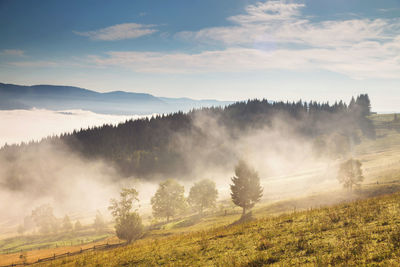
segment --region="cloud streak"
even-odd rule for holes
[[[19,57],[24,56],[25,51],[18,49],[4,49],[0,54],[4,55],[13,56],[17,56]]]
[[[311,71],[321,69],[338,73],[348,76],[354,79],[381,78],[399,79],[400,67],[400,37],[394,42],[383,44],[377,42],[365,42],[350,47],[338,49],[312,48],[300,50],[280,49],[268,51],[252,48],[228,48],[224,50],[210,51],[205,51],[197,54],[179,53],[133,52],[110,52],[105,56],[91,56],[90,61],[99,66],[125,67],[135,72],[152,73],[179,73],[183,74],[196,73],[229,72],[243,72],[277,70]]]
[[[146,35],[150,35],[158,31],[157,29],[154,29],[155,25],[148,25],[132,23],[126,23],[122,24],[119,24],[97,30],[84,32],[74,31],[75,34],[82,36],[88,37],[93,40],[113,41],[138,38]]]

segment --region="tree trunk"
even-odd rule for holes
[[[244,207],[243,206],[242,217],[245,216],[246,211],[246,207]]]
[[[167,219],[167,224],[169,222],[169,218],[170,218],[168,214]]]

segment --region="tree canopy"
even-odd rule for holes
[[[207,179],[204,179],[194,184],[191,188],[189,194],[188,200],[189,204],[193,207],[201,214],[202,214],[204,209],[208,208],[215,207],[216,201],[218,195],[218,191],[216,188],[215,182],[212,181]]]
[[[138,192],[133,188],[123,188],[120,194],[120,200],[111,199],[111,205],[108,207],[115,220],[115,226],[117,237],[125,240],[129,243],[136,239],[140,237],[143,231],[142,221],[136,209],[134,209],[134,203],[139,201],[138,198]]]
[[[184,187],[176,181],[172,179],[169,179],[165,181],[160,183],[158,189],[155,194],[151,199],[151,203],[154,217],[159,218],[166,218],[169,223],[170,218],[176,216],[180,212],[185,210],[186,206],[186,201],[184,195]]]

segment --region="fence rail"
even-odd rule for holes
[[[101,250],[110,249],[126,245],[126,243],[117,243],[115,244],[111,244],[95,245],[92,247],[87,248],[72,252],[68,252],[60,254],[55,254],[52,256],[44,258],[38,258],[38,260],[33,262],[28,262],[14,263],[7,265],[1,265],[0,267],[8,267],[21,266],[25,266],[34,264],[44,262],[50,261],[66,257],[78,255],[84,252],[89,251]]]

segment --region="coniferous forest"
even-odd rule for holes
[[[234,142],[247,132],[257,130],[267,131],[272,128],[276,127],[276,121],[283,121],[290,126],[284,129],[306,140],[313,140],[317,146],[316,150],[324,150],[326,144],[325,136],[335,134],[337,142],[352,144],[359,142],[361,137],[374,138],[375,132],[372,124],[367,117],[370,113],[371,105],[368,95],[362,94],[353,99],[347,104],[341,100],[332,104],[313,101],[309,102],[274,102],[266,100],[251,100],[235,103],[225,107],[214,107],[193,110],[187,113],[179,112],[135,120],[130,120],[116,126],[108,125],[75,131],[71,133],[46,138],[41,141],[3,147],[0,152],[10,164],[17,159],[19,154],[28,151],[33,151],[46,144],[51,144],[62,149],[67,148],[89,159],[102,159],[113,164],[124,177],[133,176],[149,179],[161,176],[165,177],[177,175],[184,176],[191,176],[191,160],[207,147],[207,155],[202,155],[209,160],[210,164],[222,164],[232,157],[240,157],[240,155],[232,155],[228,147],[221,144],[221,139],[216,138],[216,133],[223,131],[223,138],[228,138]]]

